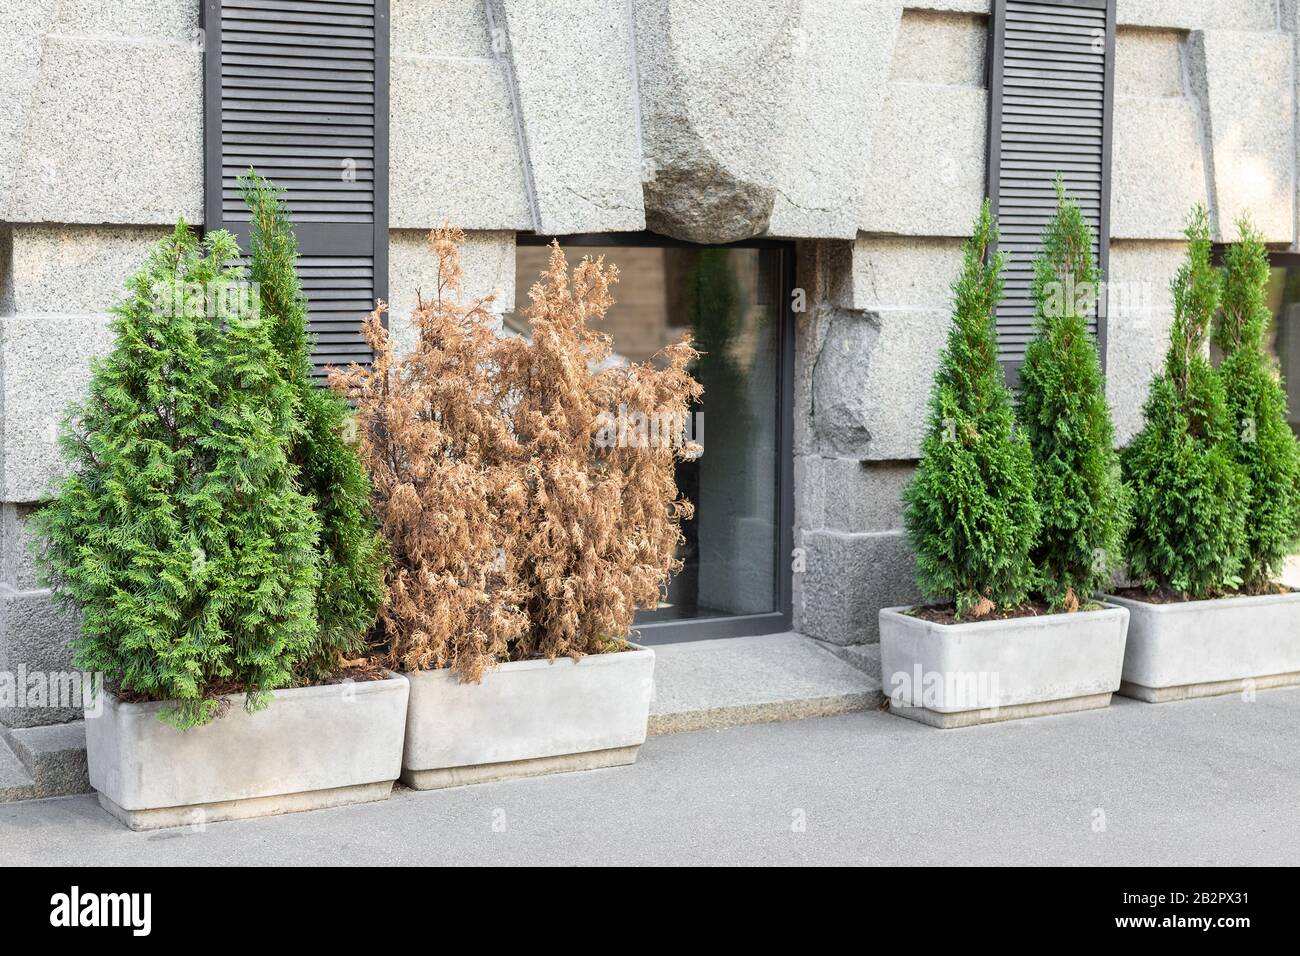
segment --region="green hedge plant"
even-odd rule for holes
[[[1122,455],[1124,474],[1134,492],[1133,523],[1128,539],[1129,572],[1144,588],[1198,599],[1217,596],[1240,585],[1246,536],[1245,519],[1249,480],[1237,461],[1236,438],[1224,388],[1206,353],[1207,336],[1223,290],[1220,273],[1210,263],[1211,243],[1207,211],[1198,205],[1189,217],[1186,258],[1172,285],[1174,315],[1169,349],[1163,371],[1153,380],[1144,410],[1144,426]]]
[[[279,352],[300,413],[293,430],[290,457],[298,472],[303,491],[309,496],[320,521],[320,577],[317,600],[320,634],[318,650],[308,663],[306,676],[319,679],[338,669],[341,664],[364,653],[364,637],[373,626],[384,595],[386,551],[371,505],[371,484],[357,454],[351,408],[344,399],[313,381],[312,344],[307,325],[307,302],[297,271],[297,239],[278,188],[251,170],[238,183],[250,213],[250,274],[259,291],[262,317],[270,324],[269,334]]]
[[[1277,370],[1265,350],[1265,337],[1272,315],[1265,298],[1270,272],[1268,255],[1260,234],[1244,216],[1238,223],[1239,241],[1228,248],[1224,259],[1222,308],[1213,339],[1224,356],[1219,371],[1225,389],[1228,415],[1236,438],[1237,461],[1249,480],[1246,507],[1244,555],[1241,576],[1244,590],[1257,594],[1276,592],[1275,580],[1300,536],[1300,449],[1288,421],[1286,392]]]
[[[246,690],[249,711],[265,705],[270,690],[288,685],[315,649],[319,525],[309,499],[299,492],[290,453],[298,400],[242,270],[233,265],[240,253],[233,235],[217,231],[200,244],[183,222],[154,249],[114,310],[114,347],[95,367],[88,396],[66,421],[60,443],[72,467],[53,500],[36,516],[43,576],[59,598],[81,610],[82,626],[73,650],[77,667],[103,674],[110,687],[131,698],[169,701],[162,718],[182,729],[216,717],[223,693]]]
[[[1120,471],[1096,338],[1088,329],[1088,317],[1098,301],[1100,272],[1092,253],[1093,233],[1077,202],[1067,196],[1058,177],[1056,213],[1043,232],[1041,252],[1035,260],[1032,293],[1035,304],[1035,333],[1027,347],[1021,373],[1017,417],[1033,451],[1037,500],[1042,512],[1042,525],[1033,553],[1045,596],[1053,608],[1073,611],[1109,581],[1112,567],[1118,563],[1127,524],[1128,502]]]
[[[999,608],[1011,610],[1024,602],[1037,581],[1029,553],[1039,530],[1039,511],[1034,498],[1034,478],[1030,447],[1024,435],[1016,433],[1011,399],[999,360],[993,311],[1002,294],[1003,254],[989,255],[998,233],[987,200],[964,249],[962,272],[953,286],[954,307],[951,327],[932,390],[928,425],[916,474],[906,490],[905,525],[918,565],[918,583],[930,598],[947,597],[955,602],[957,619],[982,617]]]

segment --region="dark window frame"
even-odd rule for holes
[[[796,245],[793,241],[761,238],[721,244],[693,243],[649,232],[580,234],[552,237],[521,231],[516,240],[519,245],[544,246],[556,237],[563,248],[604,247],[641,247],[774,249],[781,253],[781,279],[783,306],[778,312],[778,411],[775,518],[777,523],[774,560],[776,570],[777,610],[766,613],[636,624],[639,643],[651,645],[752,636],[790,631],[793,613],[792,557],[794,549],[794,483],[793,430],[794,334],[796,317],[792,309],[795,285]]]
[[[1110,211],[1111,196],[1115,81],[1114,76],[1117,19],[1116,12],[1117,0],[1034,0],[1047,6],[1074,7],[1104,11],[1106,16],[1105,61],[1102,100],[1101,172],[1098,241],[1098,264],[1102,281],[1109,283]],[[1007,0],[991,0],[989,19],[989,50],[986,59],[988,98],[986,168],[986,196],[990,199],[994,215],[998,213],[1001,157],[1001,120],[1003,109],[1007,16]],[[1108,310],[1097,308],[1097,337],[1103,377],[1106,373],[1108,350]],[[1009,383],[1014,387],[1018,385],[1021,360],[1003,361],[1003,367]]]
[[[1300,270],[1300,251],[1292,251],[1278,243],[1264,243],[1269,262],[1270,268],[1284,268]],[[1211,247],[1211,264],[1218,269],[1224,265],[1227,249],[1235,242],[1229,241],[1215,241]]]

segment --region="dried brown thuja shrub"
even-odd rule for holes
[[[517,513],[527,504],[516,450],[495,378],[500,340],[492,331],[491,297],[462,301],[458,245],[465,238],[461,230],[446,228],[429,234],[429,247],[437,263],[437,287],[431,299],[421,298],[411,317],[420,337],[412,353],[396,356],[390,332],[382,323],[383,304],[368,317],[362,332],[375,354],[371,366],[330,371],[330,386],[355,401],[360,452],[372,479],[375,511],[391,550],[388,602],[376,625],[384,665],[405,671],[452,667],[466,680],[477,680],[487,666],[508,657],[511,642],[527,630],[519,589],[501,555],[511,545],[512,525],[500,516]]]
[[[668,578],[680,565],[674,554],[692,506],[677,494],[674,463],[699,451],[680,439],[690,404],[701,391],[686,369],[696,354],[687,341],[666,348],[654,364],[611,366],[612,340],[587,324],[605,316],[618,270],[584,259],[571,275],[558,245],[552,249],[549,269],[531,291],[530,338],[501,338],[494,333],[488,298],[463,301],[458,247],[464,233],[446,227],[429,235],[438,270],[437,293],[413,312],[420,340],[409,356],[396,356],[378,308],[363,328],[376,357],[370,367],[331,373],[331,384],[356,402],[362,456],[371,472],[377,514],[392,551],[390,600],[378,624],[384,664],[403,670],[451,667],[469,681],[498,661],[602,652],[622,648],[637,606],[654,607]]]
[[[571,273],[558,243],[552,244],[548,268],[530,290],[530,339],[513,339],[502,346],[501,380],[509,395],[512,430],[520,447],[527,501],[512,560],[516,577],[526,592],[524,607],[531,627],[519,643],[519,656],[575,656],[623,647],[637,607],[655,607],[667,579],[681,567],[675,552],[681,539],[680,522],[693,514],[693,506],[677,493],[674,461],[698,454],[698,447],[681,441],[690,405],[702,391],[687,369],[697,353],[685,339],[664,349],[653,363],[611,365],[612,338],[589,324],[602,319],[613,301],[609,287],[618,277],[617,268],[586,257]]]

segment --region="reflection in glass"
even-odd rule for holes
[[[780,251],[769,249],[624,246],[579,247],[568,250],[570,257],[602,255],[621,270],[613,291],[616,302],[601,325],[613,338],[616,358],[642,362],[689,331],[701,355],[693,370],[705,393],[696,408],[696,436],[705,450],[698,460],[678,463],[678,487],[696,506],[696,516],[684,525],[683,570],[669,584],[666,601],[656,610],[639,614],[637,623],[763,613],[777,610],[778,488],[777,448],[779,417],[779,313],[782,300]],[[528,305],[528,287],[546,265],[547,247],[521,245],[517,251],[516,314],[506,316],[507,328],[525,334],[528,324],[519,316]]]
[[[1267,300],[1274,316],[1274,322],[1271,331],[1271,354],[1278,363],[1285,382],[1288,399],[1289,418],[1292,429],[1300,436],[1300,267],[1279,267],[1271,269]]]

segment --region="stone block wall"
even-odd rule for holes
[[[769,236],[798,240],[798,276],[809,305],[797,318],[795,398],[795,627],[811,636],[843,644],[874,641],[879,607],[917,600],[899,504],[923,435],[927,394],[948,322],[948,288],[985,187],[987,0],[583,0],[541,8],[528,0],[393,0],[391,21],[390,294],[394,329],[406,344],[416,289],[432,289],[432,263],[423,245],[426,230],[450,221],[467,230],[467,292],[499,291],[499,311],[534,277],[515,275],[515,235],[651,230],[700,243]],[[54,609],[23,554],[26,521],[62,468],[52,439],[63,409],[85,387],[90,359],[109,347],[107,308],[148,247],[180,216],[199,224],[202,213],[202,47],[197,0],[0,0],[0,336],[0,667],[61,663],[76,621]],[[1108,321],[1108,387],[1122,441],[1136,430],[1147,383],[1161,356],[1169,321],[1168,284],[1179,263],[1183,218],[1192,202],[1208,203],[1218,236],[1231,236],[1233,219],[1247,209],[1279,247],[1295,246],[1296,194],[1295,76],[1296,0],[1119,0],[1110,278],[1123,292]],[[0,714],[12,726],[32,717]]]
[[[89,378],[89,361],[109,348],[108,311],[114,296],[150,245],[179,217],[199,223],[202,209],[202,51],[197,4],[183,0],[125,0],[111,5],[79,0],[8,0],[0,5],[0,219],[0,670],[62,672],[69,670],[68,640],[77,632],[77,616],[57,608],[35,578],[26,546],[31,513],[63,471],[55,439],[67,402],[80,397]],[[80,714],[69,709],[1,707],[0,721],[12,728],[75,720]]]
[[[919,451],[931,378],[947,333],[950,283],[959,269],[961,243],[977,211],[985,189],[987,2],[921,0],[903,5],[886,76],[874,94],[887,103],[870,135],[867,184],[853,237],[803,243],[799,279],[813,303],[798,326],[796,392],[796,541],[805,571],[795,576],[795,627],[811,636],[841,644],[876,641],[879,608],[917,600],[898,498]],[[1172,315],[1168,288],[1183,256],[1181,234],[1188,209],[1198,201],[1209,206],[1216,239],[1231,239],[1237,216],[1248,212],[1270,241],[1294,249],[1296,216],[1295,51],[1297,4],[1254,0],[1210,3],[1164,0],[1118,0],[1106,386],[1121,443],[1138,431],[1148,383],[1162,361]]]
[[[68,640],[77,633],[77,616],[57,609],[34,575],[27,547],[27,523],[36,503],[46,496],[63,471],[56,435],[69,403],[80,399],[89,380],[91,359],[106,352],[111,344],[108,310],[126,275],[135,269],[151,243],[166,233],[162,226],[45,225],[14,222],[0,228],[0,408],[0,670],[61,671],[69,670]],[[77,718],[74,712],[49,709],[11,711],[0,707],[0,720],[14,728]]]

